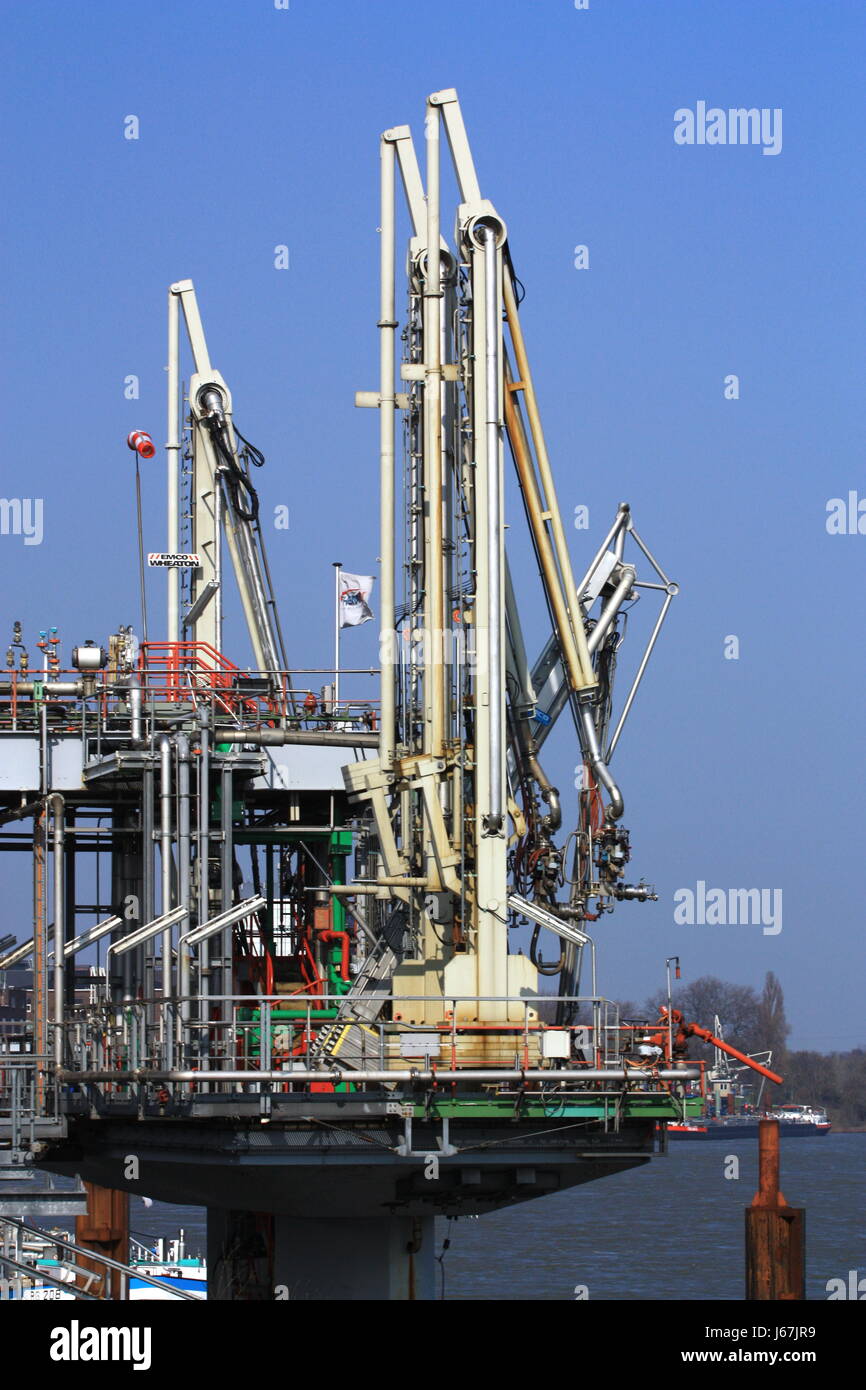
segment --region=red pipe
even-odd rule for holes
[[[343,980],[348,981],[350,977],[349,972],[350,946],[350,937],[348,932],[327,929],[319,933],[319,939],[323,942],[327,943],[332,941],[341,943],[342,948],[340,973]]]

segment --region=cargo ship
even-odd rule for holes
[[[740,1079],[748,1067],[766,1077],[775,1075],[769,1071],[773,1061],[772,1050],[748,1054],[740,1053],[725,1042],[723,1024],[716,1014],[712,1036],[698,1029],[697,1035],[713,1043],[713,1062],[707,1065],[703,1081],[699,1088],[692,1086],[690,1090],[700,1094],[688,1096],[682,1117],[666,1125],[668,1137],[677,1140],[711,1140],[757,1138],[759,1124],[762,1119],[780,1120],[780,1135],[786,1139],[825,1136],[832,1127],[824,1109],[803,1103],[789,1103],[770,1108],[763,1103],[764,1079],[756,1096],[749,1085]]]
[[[667,1124],[668,1137],[677,1140],[728,1140],[757,1137],[759,1122],[763,1119],[778,1119],[780,1123],[780,1136],[786,1139],[813,1137],[825,1135],[832,1129],[825,1110],[805,1104],[788,1104],[771,1111],[752,1111],[736,1114],[716,1115],[708,1114],[702,1117]]]

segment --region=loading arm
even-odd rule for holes
[[[189,399],[193,429],[196,548],[204,560],[203,571],[183,624],[194,640],[206,640],[219,650],[221,568],[219,558],[220,536],[224,531],[258,670],[274,674],[285,671],[288,664],[258,516],[258,498],[250,477],[250,464],[261,466],[264,457],[240,435],[233,423],[231,394],[220,374],[211,365],[193,284],[188,279],[171,286],[171,295],[179,299],[196,370],[189,383]],[[238,437],[245,446],[243,457],[238,448]],[[211,613],[206,612],[210,600],[214,600]]]
[[[669,1035],[673,1034],[673,1043],[672,1050],[674,1058],[684,1056],[688,1039],[693,1036],[711,1044],[775,1084],[783,1084],[783,1078],[700,1025],[694,1022],[686,1022],[680,1010],[672,1009],[669,1016],[667,1008],[662,1007],[657,1025],[663,1025],[663,1031],[652,1034],[651,1045],[663,1048],[667,1056]]]

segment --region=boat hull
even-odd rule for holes
[[[669,1123],[667,1129],[669,1139],[679,1141],[729,1141],[757,1138],[759,1131],[759,1121],[740,1123],[707,1120],[691,1126],[678,1125]],[[781,1121],[779,1126],[780,1136],[784,1139],[821,1137],[829,1132],[832,1126],[828,1124],[804,1124]]]

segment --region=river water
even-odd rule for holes
[[[582,1287],[590,1300],[742,1300],[744,1277],[744,1207],[749,1204],[757,1186],[757,1141],[753,1138],[726,1143],[671,1142],[669,1153],[644,1167],[475,1219],[437,1221],[438,1295],[450,1300],[573,1300]],[[782,1144],[782,1189],[790,1205],[806,1208],[807,1298],[826,1300],[828,1280],[841,1278],[848,1284],[850,1270],[866,1280],[866,1134],[832,1134]],[[201,1209],[132,1200],[131,1223],[136,1233],[174,1236],[183,1225],[189,1251],[205,1251],[205,1212]],[[739,1159],[739,1178],[725,1177],[729,1154]]]

